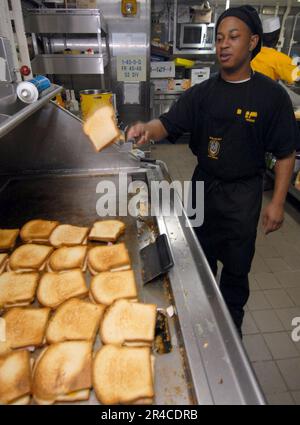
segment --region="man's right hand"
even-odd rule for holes
[[[134,125],[130,127],[127,133],[127,137],[126,138],[127,140],[134,139],[136,140],[136,144],[139,145],[149,143],[150,139],[150,135],[148,130],[147,129],[147,124],[142,122],[139,122]]]

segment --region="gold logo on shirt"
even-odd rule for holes
[[[246,111],[244,116],[246,121],[248,122],[255,123],[256,121],[257,116],[258,118],[258,113],[255,111]],[[243,110],[241,108],[237,108],[236,112],[236,116],[237,115],[241,116],[243,114]]]
[[[212,158],[213,159],[218,159],[218,155],[220,150],[220,143],[222,140],[222,138],[217,138],[209,136],[208,153],[208,157]]]

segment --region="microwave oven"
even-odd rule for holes
[[[215,23],[207,24],[186,23],[184,24],[180,24],[180,32],[179,49],[213,49],[215,42]]]

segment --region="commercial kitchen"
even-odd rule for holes
[[[131,125],[139,121],[146,122],[163,114],[190,88],[202,83],[218,73],[219,67],[216,55],[216,23],[221,14],[230,7],[246,5],[251,2],[232,0],[2,0],[0,6],[0,229],[19,229],[31,219],[55,220],[67,224],[91,227],[95,221],[103,219],[96,207],[99,197],[98,184],[109,181],[116,185],[118,199],[122,185],[143,181],[149,190],[155,182],[190,182],[197,160],[189,148],[190,133],[184,133],[173,145],[168,139],[136,146],[134,138],[126,141],[126,134]],[[218,262],[218,274],[214,276],[188,217],[187,211],[167,215],[160,211],[144,216],[142,202],[137,216],[116,216],[126,224],[125,242],[129,251],[141,301],[157,305],[160,321],[156,328],[162,344],[153,349],[156,360],[154,379],[155,393],[154,404],[167,405],[193,404],[208,405],[232,404],[237,405],[300,404],[300,150],[296,158],[285,206],[285,221],[278,231],[264,235],[261,218],[257,229],[256,248],[249,276],[250,296],[245,308],[241,340],[219,288],[222,263]],[[251,3],[263,22],[268,20],[278,34],[276,50],[286,55],[295,69],[300,63],[300,2],[296,0],[256,0]],[[124,137],[97,153],[82,128],[90,108],[112,104],[117,125]],[[300,87],[297,76],[293,81],[276,80],[290,96],[296,120],[300,120]],[[272,196],[276,158],[268,155],[264,183],[263,206],[267,205]],[[169,201],[172,208],[183,200],[175,189]],[[81,403],[99,403],[92,392],[89,400]],[[155,247],[145,255],[142,250],[150,244]],[[159,189],[150,194],[159,200]],[[37,75],[44,85],[38,85]],[[147,272],[151,277],[145,284]]]

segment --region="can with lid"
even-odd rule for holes
[[[49,79],[43,76],[38,76],[33,79],[28,81],[25,81],[18,84],[17,89],[17,94],[19,99],[28,104],[36,102],[41,92],[51,87],[51,83]]]
[[[111,105],[115,106],[114,103],[114,98],[113,93],[105,90],[93,89],[86,90],[80,91],[80,100],[81,104],[82,118],[85,120],[88,116],[90,114],[95,110],[101,106],[107,105]]]

